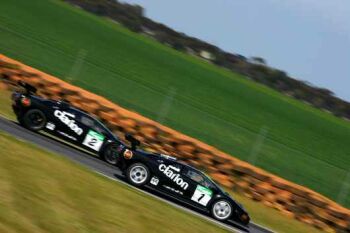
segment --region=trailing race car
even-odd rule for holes
[[[13,109],[20,124],[26,128],[33,131],[38,131],[43,130],[67,141],[97,154],[107,162],[120,168],[126,177],[127,181],[133,185],[139,187],[144,186],[164,194],[179,201],[190,205],[209,214],[216,219],[222,221],[232,220],[247,225],[251,218],[241,205],[234,200],[206,175],[194,168],[178,161],[173,157],[155,153],[151,153],[138,149],[140,142],[130,135],[126,135],[126,140],[130,142],[131,146],[128,146],[123,143],[106,127],[96,119],[92,117],[87,113],[70,105],[66,102],[44,99],[35,95],[36,89],[28,84],[20,83],[26,92],[14,92],[12,96],[13,102]]]
[[[109,129],[96,119],[85,112],[72,106],[65,102],[46,99],[41,98],[35,95],[36,89],[32,86],[25,83],[19,83],[19,85],[23,87],[25,91],[17,91],[13,92],[12,97],[13,102],[12,107],[19,123],[26,128],[33,131],[38,131],[42,130],[50,134],[58,137],[66,141],[98,155],[109,163],[115,165],[116,161],[117,149],[121,142]]]

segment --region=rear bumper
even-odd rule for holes
[[[15,104],[12,104],[12,107],[13,111],[17,117],[20,116],[22,111],[20,110],[22,109]]]

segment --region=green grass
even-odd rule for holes
[[[33,232],[37,233],[46,232],[54,233],[60,232],[144,232],[226,232],[226,231],[205,220],[201,219],[130,188],[125,185],[111,181],[101,176],[95,174],[63,158],[20,141],[0,132],[0,232]]]
[[[342,188],[350,162],[349,156],[350,152],[350,124],[327,113],[320,111],[251,81],[241,76],[219,68],[193,57],[185,55],[159,44],[151,39],[133,33],[107,19],[97,17],[59,1],[19,0],[15,2],[8,0],[1,0],[0,5],[0,52],[54,75],[101,95],[125,107],[136,111],[155,120],[163,119],[162,123],[219,148],[243,160],[250,161],[254,152],[258,153],[255,165],[294,182],[307,186],[337,201],[338,194]],[[165,101],[170,99],[174,89],[175,94],[166,117],[160,116]],[[268,130],[261,147],[255,145],[259,139],[259,133],[264,128]],[[78,53],[86,55],[80,69],[77,61]],[[350,196],[342,204],[350,208]]]
[[[9,91],[0,89],[0,115],[11,120],[15,120],[16,119],[12,109],[11,106],[12,102],[11,101],[11,92]]]
[[[24,142],[19,141],[12,137],[0,132],[0,182],[0,232],[21,232],[25,233],[33,232],[37,233],[48,232],[52,233],[59,232],[159,232],[226,232],[206,221],[182,211],[119,183],[114,182],[88,171],[80,166],[61,157]],[[278,212],[237,194],[233,194],[237,200],[244,204],[253,218],[256,222],[282,233],[301,232],[316,233],[320,231],[289,218],[282,216]]]

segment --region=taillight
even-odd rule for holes
[[[31,100],[29,98],[25,97],[24,96],[21,100],[21,104],[25,107],[29,107],[31,104]]]

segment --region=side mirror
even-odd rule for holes
[[[125,134],[125,139],[131,143],[131,149],[134,150],[140,145],[140,141],[135,138],[131,135],[129,134]]]

